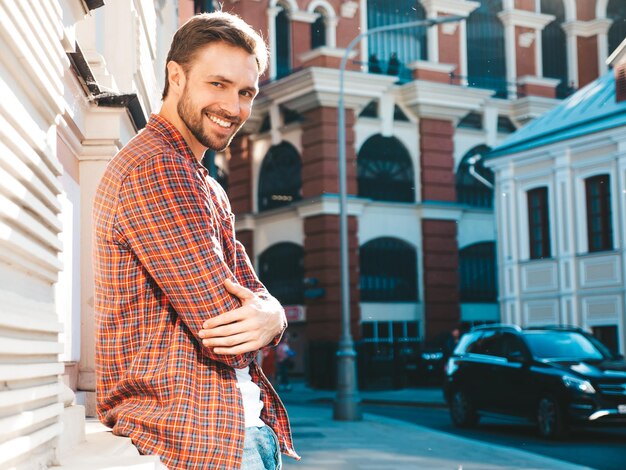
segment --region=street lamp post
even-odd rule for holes
[[[352,40],[345,51],[340,65],[339,78],[338,125],[339,192],[340,198],[340,252],[341,274],[342,322],[342,331],[337,354],[337,393],[334,405],[334,420],[355,421],[361,419],[357,386],[356,367],[356,354],[350,328],[349,258],[348,253],[347,220],[346,161],[345,111],[344,94],[344,78],[347,61],[350,53],[363,38],[378,33],[422,26],[427,27],[443,23],[456,22],[466,19],[461,16],[446,16],[446,17],[426,19],[400,24],[383,26],[370,29],[360,34]]]

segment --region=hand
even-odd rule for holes
[[[202,342],[205,347],[212,348],[216,354],[229,355],[236,355],[258,350],[270,343],[275,337],[283,331],[286,321],[284,310],[275,298],[263,299],[248,289],[228,279],[224,283],[227,291],[236,296],[241,300],[243,306],[207,320],[203,324],[203,329],[199,331],[199,336],[203,338]]]

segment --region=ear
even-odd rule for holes
[[[183,67],[178,63],[174,61],[169,61],[167,64],[169,85],[170,91],[179,96],[184,89],[186,81],[186,76]]]

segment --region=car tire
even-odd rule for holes
[[[538,402],[537,411],[537,425],[540,436],[547,439],[563,439],[568,433],[568,428],[563,409],[559,402],[551,395],[547,394],[542,396]]]
[[[450,414],[452,422],[456,427],[467,428],[476,426],[479,420],[479,417],[471,401],[465,392],[458,390],[453,393],[450,403]]]

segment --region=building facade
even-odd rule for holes
[[[93,417],[95,388],[94,371],[93,284],[91,273],[91,210],[93,193],[107,162],[145,123],[149,113],[159,108],[165,55],[178,20],[177,4],[163,0],[106,0],[63,0],[0,2],[0,201],[0,347],[3,360],[0,369],[0,469],[38,469],[72,464],[72,468],[90,468],[95,462],[146,468],[157,468],[153,457],[141,457],[129,443],[102,432],[92,435],[87,455],[79,451],[85,440],[85,411]]]
[[[366,370],[373,362],[393,363],[420,341],[438,339],[459,323],[470,324],[499,321],[502,315],[498,298],[499,265],[496,259],[496,228],[493,209],[493,174],[480,157],[512,133],[606,71],[606,58],[626,34],[626,11],[621,1],[525,0],[371,0],[349,1],[325,0],[224,1],[222,9],[237,13],[264,33],[273,56],[251,119],[228,152],[211,160],[228,175],[225,181],[237,218],[237,230],[267,287],[289,308],[290,329],[301,360],[298,371],[306,373],[312,386],[332,387],[334,354],[341,327],[339,260],[339,233],[337,113],[339,94],[339,63],[352,39],[371,28],[448,15],[463,16],[462,22],[382,33],[364,38],[348,58],[344,93],[347,112],[347,142],[351,328],[362,352],[359,364]],[[195,2],[196,11],[215,8],[214,2]]]
[[[614,68],[511,137],[494,150],[488,164],[496,173],[496,217],[498,228],[500,276],[500,302],[503,319],[507,322],[523,325],[552,324],[574,325],[590,330],[614,352],[624,354],[626,350],[624,274],[625,270],[626,210],[624,199],[626,189],[626,40],[610,58]]]

